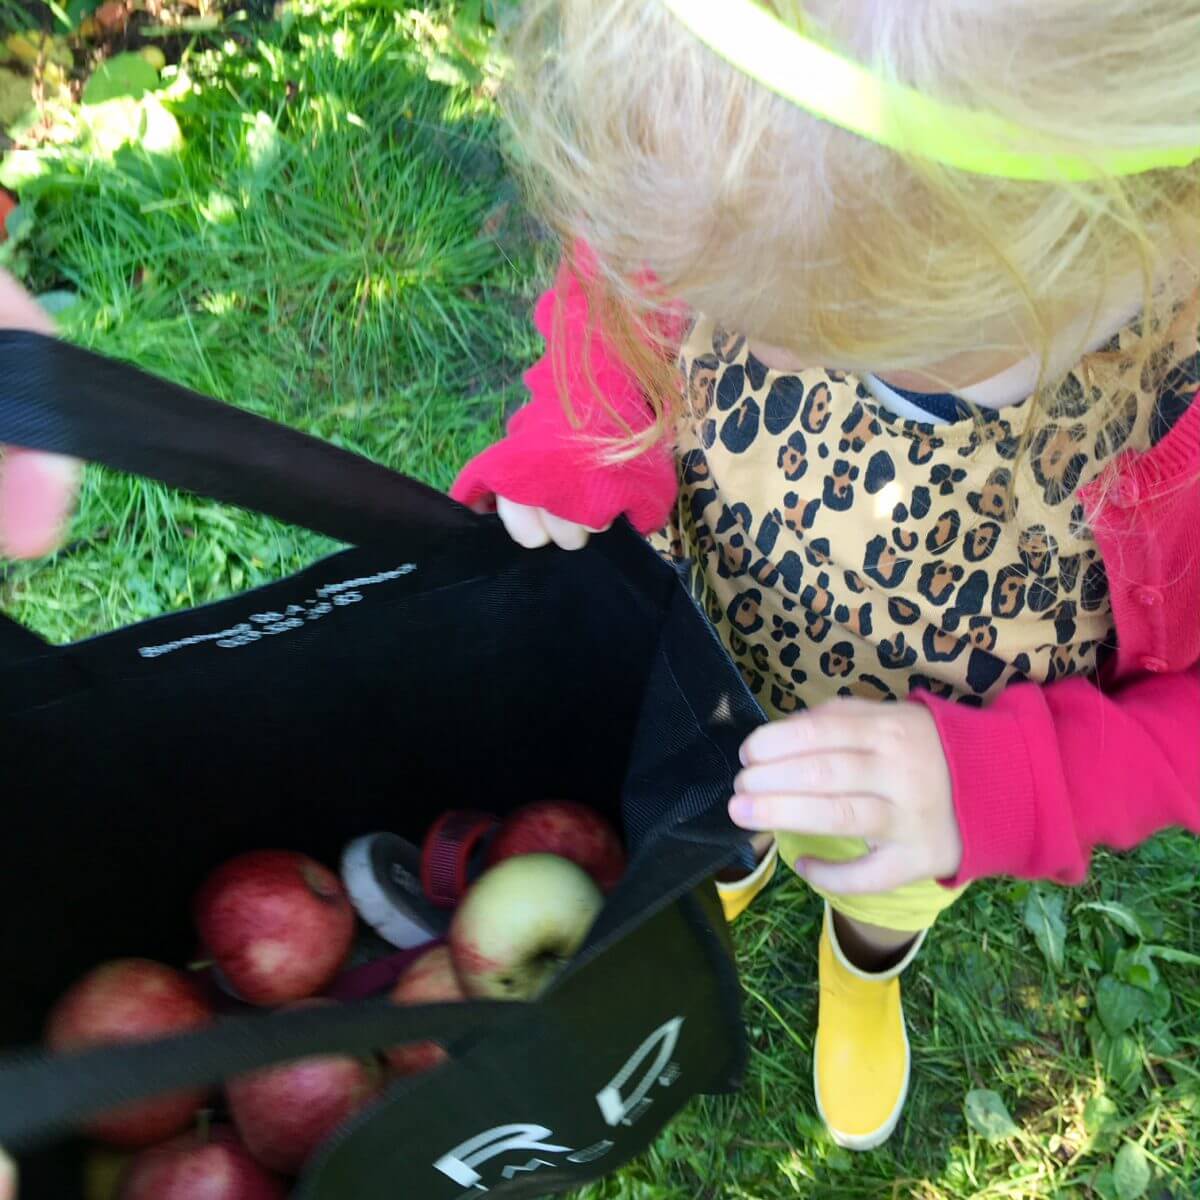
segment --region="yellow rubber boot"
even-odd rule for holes
[[[910,1073],[910,1051],[902,1009],[899,976],[917,954],[926,934],[920,932],[900,963],[881,973],[867,973],[849,962],[838,943],[832,911],[827,904],[819,951],[819,1016],[814,1058],[814,1088],[819,1114],[837,1144],[851,1150],[870,1150],[886,1142],[898,1123],[907,1096]]]
[[[762,892],[774,877],[778,860],[776,845],[773,838],[761,859],[749,874],[730,880],[720,878],[716,879],[716,887],[727,922],[731,923],[745,911],[758,894]]]

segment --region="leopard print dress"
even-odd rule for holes
[[[1023,455],[1018,453],[1029,413],[1025,404],[937,427],[889,413],[855,375],[820,369],[786,373],[769,369],[748,350],[745,338],[697,317],[680,355],[690,409],[678,449],[681,487],[675,519],[658,543],[689,566],[694,591],[758,700],[772,717],[845,695],[892,701],[919,687],[968,704],[983,705],[1020,679],[1048,683],[1068,675],[1092,675],[1115,638],[1106,573],[1077,494],[1126,451],[1145,451],[1165,436],[1200,382],[1194,308],[1190,308],[1150,371],[1132,369],[1125,333],[1071,371]],[[1083,417],[1105,395],[1118,398],[1114,416],[1101,429]]]

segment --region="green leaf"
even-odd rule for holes
[[[1170,1014],[1173,1001],[1170,989],[1165,984],[1162,984],[1146,995],[1145,1019],[1149,1021],[1161,1021]]]
[[[92,14],[99,6],[101,0],[69,0],[65,10],[72,28],[78,27],[84,18]]]
[[[260,179],[271,172],[279,160],[282,149],[282,140],[274,121],[269,114],[261,111],[255,114],[254,120],[246,134],[246,145],[249,161],[254,175]]]
[[[1104,1095],[1090,1097],[1085,1106],[1083,1116],[1085,1128],[1089,1135],[1094,1137],[1116,1122],[1119,1112],[1117,1105],[1108,1097]]]
[[[994,1091],[985,1089],[975,1089],[968,1093],[965,1100],[965,1113],[968,1124],[978,1133],[990,1141],[1001,1141],[1015,1136],[1020,1132],[999,1094]]]
[[[1160,976],[1156,965],[1144,946],[1139,946],[1133,949],[1125,949],[1119,952],[1114,963],[1113,972],[1118,978],[1131,985],[1146,991],[1154,991],[1160,985]]]
[[[1156,1020],[1154,1024],[1150,1025],[1145,1034],[1145,1047],[1150,1054],[1166,1058],[1173,1058],[1180,1054],[1180,1046],[1168,1027]]]
[[[138,98],[159,86],[159,75],[156,69],[141,56],[135,53],[123,53],[115,56],[100,65],[85,84],[81,98],[84,105],[93,105],[121,97]]]
[[[1143,1016],[1148,1014],[1149,1003],[1147,994],[1139,988],[1123,982],[1110,975],[1106,975],[1100,980],[1096,990],[1097,1012],[1106,1031],[1113,1037],[1121,1035]]]
[[[18,243],[28,238],[33,229],[34,222],[32,212],[27,206],[19,204],[10,210],[5,220],[5,233],[8,240],[14,243]]]
[[[1149,935],[1137,914],[1126,906],[1116,902],[1108,902],[1090,902],[1077,906],[1082,910],[1087,910],[1099,912],[1107,916],[1117,925],[1132,936],[1140,939]]]
[[[36,297],[38,303],[50,316],[57,316],[76,304],[79,300],[78,294],[65,288],[46,292]]]
[[[856,1164],[854,1159],[847,1151],[835,1146],[828,1151],[825,1158],[825,1165],[831,1169],[843,1173],[853,1170]]]
[[[88,152],[98,157],[110,157],[124,146],[139,139],[143,128],[144,114],[142,106],[138,101],[127,97],[117,97],[105,102],[87,106],[82,113],[86,135],[82,143]]]
[[[218,225],[231,224],[237,220],[238,212],[238,207],[234,200],[227,194],[216,189],[211,189],[206,200],[200,203],[199,209],[205,220],[212,224]]]
[[[1137,1200],[1144,1195],[1149,1185],[1151,1177],[1151,1169],[1144,1152],[1139,1145],[1129,1142],[1124,1145],[1117,1155],[1113,1167],[1113,1180],[1118,1200]]]
[[[1125,947],[1125,939],[1119,932],[1109,926],[1105,926],[1100,936],[1101,959],[1105,971],[1112,971],[1118,955]]]
[[[38,150],[12,149],[0,161],[0,185],[14,192],[18,192],[27,185],[47,174],[49,170],[49,156]]]
[[[144,117],[139,140],[142,148],[153,154],[174,154],[182,148],[184,140],[179,124],[173,114],[155,97],[147,97],[143,102]]]
[[[86,148],[94,155],[116,158],[127,146],[137,146],[151,154],[162,155],[177,151],[184,143],[177,120],[154,95],[140,98],[119,97],[86,107],[83,111],[87,134]],[[127,159],[121,163],[122,170],[133,167],[133,160]]]
[[[1147,956],[1175,964],[1184,965],[1200,966],[1200,955],[1166,946],[1156,945],[1148,945],[1141,947]]]
[[[1087,1030],[1092,1041],[1094,1051],[1108,1080],[1120,1091],[1127,1092],[1136,1086],[1142,1070],[1141,1054],[1137,1041],[1126,1032],[1114,1037],[1109,1035],[1101,1022],[1094,1018],[1087,1022]]]
[[[1061,972],[1065,964],[1066,923],[1063,916],[1065,903],[1063,894],[1040,886],[1032,889],[1026,899],[1023,916],[1026,927],[1032,933],[1048,964],[1055,973]]]

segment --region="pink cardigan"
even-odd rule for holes
[[[937,722],[951,773],[965,856],[950,886],[997,873],[1075,883],[1085,878],[1092,847],[1128,849],[1169,825],[1200,832],[1200,396],[1149,454],[1125,454],[1102,501],[1094,485],[1081,493],[1108,573],[1118,649],[1099,679],[1071,678],[1044,686],[1016,684],[982,711],[916,691],[909,699],[926,705]],[[598,528],[623,514],[643,533],[663,527],[675,500],[677,481],[671,448],[664,443],[625,466],[601,464],[594,438],[623,431],[594,401],[583,365],[590,354],[592,375],[611,406],[636,428],[648,419],[637,383],[587,326],[587,302],[575,278],[565,271],[537,305],[534,321],[548,342],[548,353],[524,376],[532,398],[511,420],[508,436],[469,464],[452,489],[455,498],[469,505],[499,495]],[[562,355],[579,428],[571,426],[558,397],[552,364],[557,349]],[[557,326],[552,317],[560,296],[564,307]]]

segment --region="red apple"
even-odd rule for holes
[[[231,1129],[218,1129],[210,1132],[206,1139],[192,1133],[141,1152],[130,1166],[122,1184],[118,1200],[285,1200],[286,1192],[283,1182],[254,1160]]]
[[[212,1011],[192,979],[170,967],[145,959],[119,959],[97,967],[72,986],[56,1004],[48,1020],[46,1040],[51,1051],[64,1052],[109,1043],[148,1040],[205,1026],[212,1021]],[[188,1126],[206,1099],[206,1090],[200,1089],[162,1095],[126,1106],[93,1119],[85,1128],[96,1138],[120,1147],[142,1147],[175,1135]]]
[[[332,980],[349,951],[355,928],[354,910],[338,877],[316,861],[294,851],[269,850],[247,853],[231,859],[209,876],[196,897],[195,914],[200,937],[226,979],[242,998],[257,1005],[277,1005],[316,994]]]
[[[7,221],[10,214],[19,205],[16,197],[6,189],[0,189],[0,244],[7,240]]]
[[[529,854],[510,858],[484,872],[468,891],[455,913],[448,938],[458,978],[469,996],[499,999],[532,999],[547,987],[559,970],[579,949],[603,905],[603,896],[586,871],[567,859],[546,854]]]
[[[610,892],[622,878],[626,864],[626,856],[620,840],[610,824],[589,806],[569,801],[542,801],[519,808],[505,819],[489,844],[487,861],[490,866],[515,856],[536,853],[552,854],[573,861],[584,869],[604,892]]]
[[[272,1067],[227,1080],[226,1091],[230,1114],[236,1128],[249,1151],[265,1167],[288,1174],[296,1174],[313,1152],[336,1128],[372,1101],[379,1091],[381,1082],[377,1065],[346,1055],[319,1055]],[[313,1004],[329,1003],[324,1001],[309,1001]]]
[[[456,1002],[465,999],[465,994],[457,976],[449,948],[440,944],[427,951],[406,969],[389,995],[392,1002],[399,1005],[415,1005],[444,1002]],[[432,1040],[391,1047],[385,1053],[389,1063],[399,1074],[413,1074],[434,1068],[447,1058],[445,1050]]]

